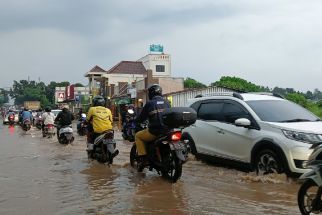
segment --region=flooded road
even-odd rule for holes
[[[132,144],[122,140],[120,133],[116,132],[116,139],[120,153],[111,167],[94,162],[88,161],[85,149],[85,137],[80,137],[75,132],[75,140],[73,144],[68,146],[60,145],[55,138],[51,139],[42,138],[40,130],[33,128],[26,133],[19,126],[11,127],[2,125],[1,120],[0,131],[0,214],[26,214],[30,215],[51,214],[172,214],[176,215],[193,214],[300,214],[297,205],[296,195],[299,187],[298,183],[281,176],[258,177],[253,174],[206,164],[192,158],[184,165],[182,178],[175,184],[171,184],[161,178],[154,172],[138,173],[129,166],[129,152]]]

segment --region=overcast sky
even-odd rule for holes
[[[301,91],[322,89],[322,1],[318,0],[173,0],[164,1],[142,0],[8,0],[0,0],[0,75],[0,87],[10,87],[14,80],[26,79],[39,80],[46,82],[67,80],[73,83],[78,82],[87,84],[84,74],[96,65],[107,70],[122,60],[136,60],[148,53],[149,44],[163,44],[165,53],[172,54],[172,74],[176,77],[190,77],[206,84],[219,80],[221,76],[237,76],[263,86],[274,87],[291,87]]]

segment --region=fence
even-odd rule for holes
[[[213,86],[214,87],[211,87],[200,89],[187,90],[179,92],[169,93],[165,95],[171,103],[171,107],[186,106],[188,101],[188,100],[194,98],[198,95],[210,95],[215,93],[218,94],[222,93],[224,94],[228,92],[235,92],[234,90],[226,88]]]

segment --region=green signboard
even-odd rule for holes
[[[159,44],[158,45],[154,44],[153,44],[151,45],[150,46],[150,52],[162,52],[163,54],[163,46]]]

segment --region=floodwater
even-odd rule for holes
[[[175,215],[200,214],[300,214],[297,205],[296,195],[300,184],[281,175],[274,176],[258,177],[251,173],[206,164],[191,157],[184,165],[182,178],[176,184],[171,184],[163,179],[155,172],[144,171],[144,173],[138,173],[129,166],[129,152],[132,144],[122,140],[120,132],[116,132],[116,138],[120,154],[116,157],[112,166],[103,165],[96,162],[89,162],[85,149],[85,137],[81,137],[76,134],[74,144],[65,146],[58,143],[55,137],[51,139],[43,138],[40,131],[34,128],[27,132],[23,131],[19,126],[10,127],[1,123],[0,128],[0,214],[26,214],[30,215],[57,214],[171,214]]]

